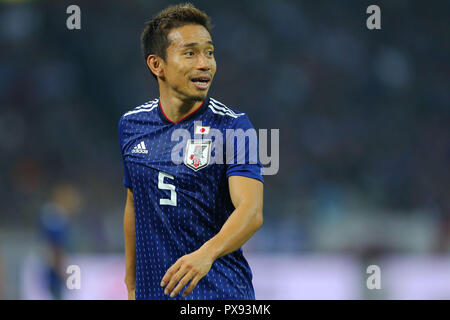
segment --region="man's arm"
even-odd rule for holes
[[[257,180],[241,176],[231,176],[229,179],[230,196],[235,209],[224,224],[218,234],[209,240],[201,247],[197,250],[178,259],[176,263],[170,267],[162,279],[161,286],[166,286],[165,290],[165,294],[171,293],[171,297],[176,296],[187,283],[191,281],[183,296],[190,294],[197,284],[199,280],[207,274],[215,260],[240,248],[261,226],[263,222],[263,183]]]
[[[263,183],[254,179],[241,176],[230,176],[229,181],[230,195],[234,206],[236,208],[227,220],[218,234],[204,244],[205,248],[212,251],[214,260],[237,250],[246,242],[250,239],[253,234],[263,225]]]
[[[133,195],[132,191],[129,189],[127,189],[127,196],[124,214],[124,231],[125,247],[126,269],[125,283],[127,287],[129,300],[135,300],[136,273],[136,253],[135,230],[135,217]]]

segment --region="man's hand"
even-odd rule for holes
[[[164,293],[167,295],[170,293],[170,297],[175,297],[190,280],[190,283],[182,296],[184,297],[191,293],[196,286],[200,279],[204,277],[209,271],[215,258],[207,247],[201,247],[201,248],[178,259],[167,271],[162,280],[161,285],[162,287],[166,286]]]
[[[128,300],[136,300],[135,297],[135,289],[130,289],[132,290],[128,290]]]

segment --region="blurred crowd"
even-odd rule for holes
[[[446,252],[450,250],[450,50],[448,42],[450,1],[380,1],[382,29],[370,31],[366,27],[368,1],[263,1],[192,1],[212,17],[216,57],[218,69],[210,95],[226,104],[248,114],[256,128],[280,129],[280,169],[277,175],[265,177],[265,224],[249,244],[249,250],[271,251],[370,250],[394,250]],[[146,68],[140,49],[140,34],[146,22],[169,1],[13,1],[0,3],[0,198],[1,202],[0,229],[23,230],[24,234],[38,234],[41,212],[61,184],[79,197],[79,204],[70,218],[72,223],[70,250],[81,252],[119,252],[123,249],[122,216],[125,200],[117,126],[122,113],[158,96],[157,85]],[[81,8],[81,30],[67,30],[66,7],[75,3]]]

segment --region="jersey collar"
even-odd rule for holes
[[[158,113],[162,121],[167,122],[165,123],[175,124],[182,123],[190,120],[202,114],[207,108],[209,104],[209,97],[206,97],[202,104],[196,109],[186,115],[178,121],[174,122],[168,119],[163,110],[161,106],[160,97],[158,100]]]

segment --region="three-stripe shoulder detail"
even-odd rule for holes
[[[237,113],[229,108],[223,104],[212,98],[211,97],[209,103],[208,107],[213,113],[225,116],[226,115],[231,117],[236,118],[240,116],[245,115],[245,113]]]
[[[133,110],[127,112],[122,116],[125,117],[129,115],[144,112],[149,112],[153,110],[157,107],[158,107],[158,99],[155,99],[133,109]]]

